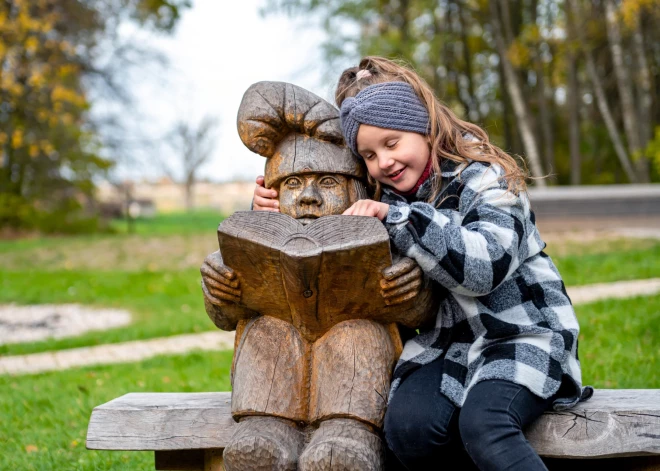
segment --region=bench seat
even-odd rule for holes
[[[231,392],[211,393],[135,393],[127,394],[95,408],[92,413],[88,429],[87,448],[98,450],[151,450],[156,452],[156,469],[203,470],[204,464],[214,460],[220,464],[221,451],[231,438],[235,424],[231,416]],[[547,412],[526,431],[526,435],[538,453],[550,463],[558,459],[563,462],[567,459],[580,460],[625,459],[631,465],[621,469],[660,469],[660,390],[611,390],[599,389],[589,401],[581,403],[572,409],[560,412]],[[584,461],[580,469],[589,469]],[[571,468],[562,465],[561,470],[567,471]],[[633,459],[627,457],[647,457]]]

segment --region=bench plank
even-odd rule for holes
[[[223,448],[232,436],[235,423],[231,416],[231,392],[219,393],[130,393],[95,408],[92,413],[88,428],[87,449],[112,450],[170,450]]]
[[[87,448],[105,450],[172,450],[224,448],[232,435],[234,423],[230,412],[231,393],[131,393],[97,407],[92,413],[88,430]],[[541,456],[557,458],[603,458],[660,454],[660,390],[604,390],[596,390],[593,398],[567,411],[545,413],[525,434]]]
[[[596,390],[592,398],[567,411],[557,412],[547,412],[527,430],[526,436],[541,456],[561,458],[603,458],[660,454],[660,390]]]

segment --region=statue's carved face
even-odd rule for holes
[[[292,175],[282,180],[279,189],[280,212],[288,215],[306,224],[322,216],[342,214],[352,204],[349,186],[351,179],[339,174],[327,173],[318,173],[314,174]]]

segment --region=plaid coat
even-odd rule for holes
[[[415,260],[438,290],[440,305],[435,324],[407,341],[394,373],[390,398],[404,377],[417,368],[440,358],[443,371],[441,392],[460,408],[470,388],[480,381],[490,379],[508,380],[526,387],[538,397],[548,398],[562,389],[554,404],[555,410],[565,409],[591,396],[593,388],[582,388],[578,348],[579,325],[561,277],[552,261],[543,251],[545,243],[541,240],[526,193],[515,195],[508,191],[501,167],[474,161],[459,165],[446,159],[442,165],[443,190],[433,205],[425,202],[431,191],[432,179],[427,180],[418,190],[412,201],[385,188],[381,201],[391,206],[384,222],[394,246],[399,252]]]

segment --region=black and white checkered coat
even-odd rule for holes
[[[578,360],[578,322],[561,278],[553,262],[543,251],[545,244],[540,238],[526,193],[515,195],[508,191],[501,167],[477,162],[459,165],[447,160],[442,165],[443,190],[433,205],[425,202],[431,191],[432,179],[428,180],[419,188],[412,202],[386,188],[381,201],[391,205],[385,222],[393,244],[399,252],[417,261],[425,274],[434,283],[441,301],[434,328],[422,331],[406,343],[394,373],[390,398],[404,377],[415,369],[441,357],[443,372],[441,392],[460,408],[470,388],[480,381],[490,379],[508,380],[526,387],[539,397],[548,398],[557,392],[563,383],[561,397],[554,402],[555,409],[563,409],[591,396],[592,388],[582,388],[580,364]]]

